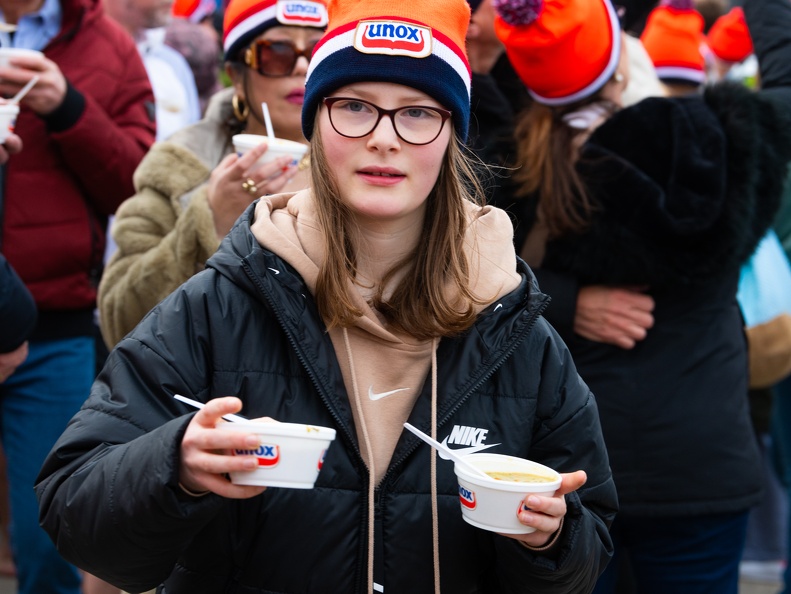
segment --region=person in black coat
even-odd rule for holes
[[[1,253],[0,256],[0,327],[2,331],[0,335],[0,383],[4,382],[27,357],[27,339],[34,329],[37,317],[37,310],[32,296],[22,281]]]
[[[761,67],[762,90],[755,92],[736,84],[718,84],[697,95],[675,98],[649,98],[621,109],[621,93],[629,78],[615,10],[607,0],[547,0],[542,7],[498,0],[498,33],[513,64],[535,101],[516,128],[520,168],[516,175],[522,197],[515,207],[517,249],[535,271],[542,289],[553,298],[545,314],[568,345],[581,374],[596,395],[621,506],[612,530],[617,553],[594,592],[610,593],[621,559],[629,557],[639,593],[736,593],[748,512],[761,498],[760,457],[749,416],[747,351],[742,318],[735,298],[740,269],[770,225],[779,202],[791,149],[791,9],[788,0],[748,0],[744,7]],[[550,46],[544,31],[560,31]]]

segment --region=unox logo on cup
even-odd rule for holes
[[[327,451],[326,449],[321,452],[321,453],[320,457],[318,461],[318,466],[317,466],[319,471],[322,469],[325,457]]]
[[[305,1],[287,1],[282,0],[277,3],[277,10],[276,17],[279,22],[285,25],[290,25],[320,27],[325,27],[328,21],[327,12],[325,6],[319,2]]]
[[[258,465],[264,467],[274,467],[280,462],[280,453],[279,446],[275,444],[261,444],[256,450],[234,450],[234,455],[247,456],[256,456],[258,460]]]
[[[459,496],[461,505],[466,508],[473,511],[476,507],[477,503],[475,495],[473,491],[467,489],[461,485],[459,485]]]
[[[423,58],[429,56],[432,50],[432,38],[431,29],[426,27],[410,23],[398,21],[362,21],[358,23],[355,33],[354,48],[363,53],[407,56],[417,58]]]

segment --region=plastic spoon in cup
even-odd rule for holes
[[[21,99],[26,95],[39,80],[39,76],[36,75],[30,79],[27,84],[22,87],[13,98],[10,99],[8,103],[11,104],[18,104]]]
[[[465,468],[470,473],[488,478],[492,478],[481,470],[475,467],[465,460],[463,456],[458,454],[441,443],[435,440],[412,425],[408,423],[404,423],[405,428],[434,448],[446,455],[450,459]]]
[[[190,405],[196,408],[201,409],[205,407],[205,404],[200,402],[178,394],[173,397],[180,401]],[[246,418],[238,415],[228,413],[222,416],[222,418],[230,422],[246,422],[250,420]]]

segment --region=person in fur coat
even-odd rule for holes
[[[265,143],[240,156],[233,151],[232,136],[238,133],[267,135],[261,102],[267,103],[276,137],[306,143],[301,128],[301,109],[309,57],[326,24],[326,9],[323,1],[307,3],[320,12],[319,20],[300,21],[279,4],[293,5],[282,0],[233,0],[226,9],[223,36],[226,70],[234,85],[214,95],[203,120],[172,135],[167,141],[155,144],[134,174],[136,194],[119,207],[112,234],[118,247],[104,272],[98,296],[102,335],[109,349],[119,342],[158,302],[201,269],[246,207],[259,196],[305,188],[309,180],[304,166],[291,166],[289,156],[261,165],[255,163],[268,150]]]
[[[762,90],[755,92],[736,84],[717,83],[700,94],[674,98],[648,98],[622,109],[621,93],[630,76],[617,17],[608,0],[545,0],[542,4],[496,0],[498,36],[535,102],[516,128],[521,169],[515,173],[523,197],[515,206],[517,250],[536,272],[542,290],[554,299],[545,314],[568,345],[581,375],[597,398],[621,508],[612,528],[616,555],[593,592],[613,593],[619,565],[628,559],[640,594],[737,594],[738,566],[745,540],[748,510],[761,498],[760,457],[749,417],[747,352],[742,319],[735,297],[740,270],[769,226],[778,207],[791,150],[791,8],[789,0],[747,0],[744,9],[761,66]]]

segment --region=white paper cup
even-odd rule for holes
[[[291,166],[297,166],[308,150],[308,146],[304,144],[283,139],[273,138],[264,135],[248,134],[238,134],[233,136],[232,141],[237,154],[240,156],[252,148],[266,142],[268,147],[265,153],[258,159],[257,164],[263,164],[272,161],[280,157],[287,156],[291,157]]]
[[[0,143],[5,142],[11,132],[13,132],[16,120],[20,110],[19,106],[16,104],[2,104],[0,107]]]
[[[474,526],[499,533],[512,534],[527,534],[536,530],[519,522],[518,514],[522,507],[524,498],[529,494],[551,495],[559,488],[561,481],[559,473],[544,465],[522,458],[497,454],[470,454],[464,458],[473,466],[485,472],[525,473],[545,478],[547,482],[515,482],[483,477],[469,472],[459,465],[453,465],[459,484],[459,495],[463,520]]]
[[[324,462],[325,454],[331,442],[335,439],[336,431],[331,428],[300,424],[250,421],[229,423],[223,429],[257,434],[261,440],[260,446],[252,450],[233,450],[232,455],[256,455],[259,467],[251,471],[231,472],[230,477],[233,484],[306,489],[312,489]]]
[[[18,48],[0,48],[0,67],[10,67],[9,59],[13,57],[22,56],[43,56],[42,52],[30,49]]]

